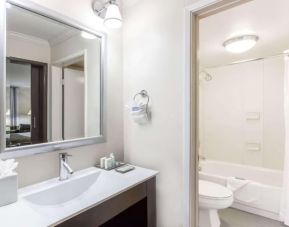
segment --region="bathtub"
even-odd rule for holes
[[[282,189],[282,171],[268,169],[264,168],[254,167],[244,165],[234,164],[223,162],[210,160],[206,160],[201,162],[201,170],[199,173],[199,178],[201,179],[210,181],[226,186],[228,176],[229,177],[234,177],[243,178],[257,183],[258,187],[255,189],[258,190],[258,200],[249,202],[247,201],[234,201],[232,207],[241,210],[259,215],[276,220],[279,220],[279,213],[281,197]]]

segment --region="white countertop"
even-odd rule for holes
[[[77,172],[68,180],[64,182],[61,182],[56,178],[23,188],[19,189],[19,198],[17,202],[6,206],[0,207],[0,227],[43,227],[52,226],[62,221],[80,213],[109,199],[157,175],[159,173],[153,170],[137,167],[132,171],[122,174],[115,171],[107,171],[92,167]],[[101,182],[101,188],[99,183],[92,184],[87,191],[76,197],[66,202],[55,205],[43,206],[30,203],[24,198],[38,191],[44,190],[57,184],[67,183],[75,177],[96,172],[100,172],[100,178],[96,181]]]

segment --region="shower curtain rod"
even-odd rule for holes
[[[243,63],[256,61],[270,58],[280,56],[288,56],[289,58],[289,53],[281,53],[277,54],[264,57],[256,58],[245,60],[237,61],[230,63],[226,64],[218,65],[207,67],[201,68],[203,69],[199,71],[202,72],[204,70],[208,69],[212,69],[216,68],[221,67],[232,65]]]

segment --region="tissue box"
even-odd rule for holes
[[[3,206],[16,202],[18,198],[18,177],[17,173],[13,173],[12,175],[0,177],[0,207]]]

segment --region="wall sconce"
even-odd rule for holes
[[[122,18],[118,4],[117,5],[116,0],[108,0],[110,1],[104,0],[96,0],[95,2],[94,0],[92,7],[94,12],[100,17],[104,19],[104,25],[109,28],[114,28],[112,29],[120,28],[122,25]]]

